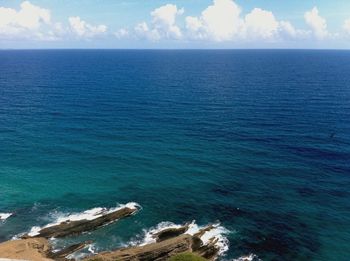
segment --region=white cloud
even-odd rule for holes
[[[246,39],[253,40],[259,39],[273,41],[283,40],[290,39],[300,39],[304,38],[308,35],[308,31],[297,29],[288,21],[281,20],[277,20],[273,13],[269,11],[258,8],[254,8],[250,13],[245,16],[244,31],[243,35]]]
[[[107,30],[107,26],[105,25],[97,25],[95,26],[90,24],[83,20],[78,16],[74,17],[69,17],[69,22],[71,31],[79,37],[89,38],[100,35],[106,32]]]
[[[300,40],[308,38],[310,35],[310,31],[300,29],[296,29],[289,21],[279,21],[279,36],[284,39],[289,39]]]
[[[201,20],[197,17],[187,16],[185,19],[185,24],[188,34],[188,35],[190,38],[201,39],[207,38],[207,33],[205,32],[203,24]]]
[[[230,40],[234,38],[239,32],[241,28],[243,23],[240,17],[241,9],[234,1],[230,0],[214,0],[212,5],[209,6],[202,12],[200,17],[194,17],[190,16],[186,17],[186,27],[189,31],[190,35],[196,38],[206,38],[211,39],[215,41],[221,41]]]
[[[14,9],[10,8],[0,7],[0,37],[14,37],[26,38],[30,36],[39,36],[44,34],[41,31],[42,27],[46,25],[50,25],[51,21],[51,17],[50,10],[36,6],[27,1],[22,2],[18,11]]]
[[[344,21],[343,28],[347,34],[350,34],[350,18],[348,19],[347,19]]]
[[[186,28],[191,31],[198,31],[203,25],[201,21],[201,20],[196,17],[188,16],[188,18],[187,16],[185,20],[186,22]]]
[[[226,41],[236,41],[240,40],[249,41],[259,40],[272,41],[279,40],[286,37],[290,38],[299,37],[305,33],[303,31],[295,29],[291,23],[287,21],[278,21],[272,12],[259,8],[255,8],[242,18],[241,9],[233,0],[214,0],[212,5],[208,6],[201,14],[199,17],[189,16],[186,17],[185,22],[189,38],[200,39],[205,39],[219,42]]]
[[[149,28],[146,22],[142,22],[138,24],[137,24],[134,29],[135,29],[136,33],[141,35],[147,32],[149,32]]]
[[[245,16],[244,23],[244,35],[250,39],[262,38],[260,39],[273,39],[277,36],[280,24],[276,19],[272,12],[260,9],[261,8],[254,8],[250,13]]]
[[[180,28],[176,24],[176,17],[181,15],[185,12],[183,8],[179,9],[176,5],[171,4],[167,4],[155,9],[151,13],[152,21],[149,26],[146,22],[142,22],[136,25],[134,29],[136,36],[147,39],[153,41],[158,41],[161,39],[178,39],[182,38],[182,33]]]
[[[146,22],[142,22],[138,24],[137,24],[134,29],[137,37],[141,38],[145,38],[152,41],[156,41],[160,40],[161,36],[160,35],[156,29],[150,29],[147,23]]]
[[[288,36],[293,37],[291,38],[297,37],[298,33],[298,32],[294,27],[289,21],[280,21],[279,24],[279,28],[280,32],[284,33]]]
[[[178,15],[182,15],[184,12],[184,8],[178,9],[176,5],[171,4],[167,4],[165,5],[160,7],[156,9],[151,12],[151,16],[153,17],[152,23],[155,30],[161,35],[167,38],[171,38],[178,39],[182,37],[182,33],[180,29],[176,24],[176,18]]]
[[[326,19],[320,15],[318,8],[314,7],[305,13],[303,18],[307,27],[303,30],[294,27],[291,22],[281,19],[270,11],[258,7],[242,12],[242,8],[238,5],[236,0],[212,0],[211,4],[204,8],[199,14],[185,17],[181,24],[176,21],[183,18],[184,8],[179,8],[174,4],[166,4],[159,7],[150,12],[149,21],[140,22],[133,27],[122,28],[108,34],[106,25],[90,23],[81,19],[78,15],[70,17],[64,22],[52,21],[51,10],[33,4],[28,1],[23,1],[18,8],[12,8],[0,7],[0,39],[6,39],[43,40],[48,41],[55,40],[90,39],[97,36],[105,35],[114,36],[118,39],[127,39],[131,41],[146,39],[150,41],[171,40],[182,40],[187,41],[196,40],[201,41],[254,43],[263,42],[269,42],[298,41],[308,43],[315,38],[325,42],[332,40],[345,41],[350,34],[350,18],[344,21],[342,30],[332,32],[328,31]]]
[[[94,26],[80,19],[79,16],[69,18],[69,27],[65,26],[59,22],[51,22],[51,11],[49,10],[32,4],[28,1],[22,2],[18,11],[11,8],[0,7],[0,38],[9,38],[7,39],[20,38],[34,40],[45,40],[49,41],[56,40],[69,36],[69,32],[73,32],[76,36],[89,38],[106,32],[108,28],[104,25],[100,25]]]
[[[327,23],[325,19],[319,15],[319,11],[317,7],[313,7],[313,9],[305,13],[304,18],[306,23],[311,29],[314,36],[318,39],[323,39],[330,35],[329,34],[327,28]]]
[[[114,34],[118,39],[122,39],[128,37],[129,35],[129,31],[127,29],[123,28],[120,29],[116,32]]]

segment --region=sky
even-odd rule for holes
[[[14,0],[0,0],[0,49],[80,48],[101,48],[172,49],[202,49],[213,48],[217,49],[254,48],[333,49],[350,49],[350,0],[344,0],[233,0],[119,0],[32,0],[28,1]]]

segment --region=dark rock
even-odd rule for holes
[[[79,234],[83,232],[94,230],[97,228],[122,218],[130,216],[135,213],[137,209],[123,208],[114,212],[106,214],[102,216],[92,220],[87,220],[71,221],[63,222],[60,224],[41,229],[36,237],[40,237],[49,238],[54,237],[56,238]],[[27,235],[22,238],[28,238],[29,236]]]
[[[187,224],[179,228],[171,228],[165,229],[161,231],[154,235],[157,237],[157,242],[160,242],[165,240],[168,239],[178,236],[185,233],[188,229],[189,225]]]
[[[217,239],[212,239],[210,243],[206,245],[202,245],[199,249],[198,248],[195,252],[201,256],[207,259],[211,259],[209,260],[215,259],[218,254],[219,250],[216,246],[215,244],[217,243]]]
[[[198,237],[197,236],[193,236],[192,239],[192,250],[195,251],[199,250],[202,246],[203,244],[202,240]]]
[[[214,228],[213,225],[208,226],[192,236],[185,233],[189,225],[184,225],[183,227],[176,229],[165,229],[157,234],[158,238],[156,243],[140,246],[124,248],[109,252],[104,252],[97,255],[86,258],[84,261],[110,261],[114,260],[123,261],[128,261],[132,260],[145,261],[153,260],[158,261],[167,261],[170,257],[183,252],[193,252],[201,256],[210,260],[214,260],[217,256],[219,252],[219,249],[216,245],[218,239],[211,238],[205,246],[200,237],[206,232]],[[161,235],[162,240],[159,240],[159,235]]]
[[[86,247],[88,245],[92,243],[92,241],[85,241],[87,242],[78,243],[67,247],[57,252],[52,252],[47,255],[49,259],[50,258],[51,258],[55,260],[65,260],[67,256]]]
[[[110,261],[114,260],[123,261],[135,260],[142,261],[147,261],[151,260],[158,261],[164,261],[176,254],[184,252],[191,251],[191,236],[183,234],[177,237],[143,246],[125,248],[110,252],[106,252],[84,259],[86,261],[92,261],[97,260]]]

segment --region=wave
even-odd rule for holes
[[[234,259],[231,261],[261,261],[261,259],[257,258],[259,257],[254,254],[250,254],[246,256],[242,256]]]
[[[4,221],[9,218],[9,217],[13,215],[13,213],[0,213],[0,221]]]
[[[55,213],[54,215],[55,217],[53,222],[46,225],[42,227],[36,226],[32,227],[28,234],[30,236],[34,236],[38,235],[40,231],[44,228],[46,228],[58,225],[62,223],[63,222],[72,221],[89,220],[93,220],[102,216],[119,210],[124,208],[128,208],[137,210],[141,209],[141,207],[138,203],[134,202],[130,202],[126,204],[120,204],[116,207],[110,208],[98,207],[87,210],[82,212],[69,214],[65,213]],[[135,211],[134,215],[137,212]]]
[[[208,244],[213,237],[217,241],[215,245],[219,248],[219,255],[222,255],[229,250],[229,242],[226,236],[230,231],[218,223],[213,225],[213,229],[204,233],[200,238],[204,245]],[[184,226],[180,225],[170,222],[160,222],[157,226],[153,227],[148,230],[144,230],[144,236],[142,240],[129,242],[132,245],[137,245],[142,246],[156,242],[156,234],[163,230],[171,228],[179,228]],[[197,233],[202,229],[207,226],[199,226],[193,221],[188,227],[188,228],[184,234],[193,235]]]

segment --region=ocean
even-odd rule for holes
[[[136,215],[83,235],[54,241],[58,246],[87,239],[94,239],[93,251],[109,250],[141,240],[148,230],[165,221],[181,224],[195,220],[198,226],[218,222],[226,229],[228,249],[220,259],[229,260],[252,254],[263,260],[350,260],[350,51],[328,50],[5,50],[0,52],[0,213],[14,213],[0,224],[0,241],[5,241],[30,230],[35,226],[43,226],[61,216],[97,207],[111,207],[135,201],[143,207]]]

